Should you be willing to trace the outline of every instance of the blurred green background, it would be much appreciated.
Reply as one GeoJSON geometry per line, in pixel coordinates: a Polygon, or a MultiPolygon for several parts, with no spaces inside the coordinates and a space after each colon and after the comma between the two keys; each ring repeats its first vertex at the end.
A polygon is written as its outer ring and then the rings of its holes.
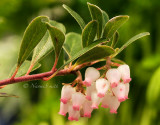
{"type": "MultiPolygon", "coordinates": [[[[149,31],[152,34],[150,36],[139,40],[135,43],[131,45],[120,54],[118,58],[123,60],[131,67],[131,75],[132,79],[129,97],[130,99],[122,103],[116,116],[109,113],[108,109],[100,108],[97,110],[93,111],[91,119],[82,118],[77,122],[71,122],[58,114],[60,101],[61,82],[67,82],[72,81],[73,76],[58,77],[44,83],[43,81],[31,81],[31,82],[9,85],[0,91],[19,96],[19,98],[15,98],[11,97],[7,98],[0,98],[0,125],[74,125],[96,125],[100,124],[109,125],[160,125],[160,47],[160,0],[118,0],[114,1],[100,0],[88,0],[90,2],[99,6],[99,7],[107,12],[110,18],[119,15],[129,15],[130,17],[129,21],[119,30],[120,38],[117,47],[119,47],[131,37],[141,32],[149,31]]],[[[61,22],[66,26],[67,32],[74,32],[81,33],[81,29],[74,19],[62,8],[62,4],[66,4],[79,13],[84,18],[85,22],[89,22],[91,20],[87,6],[87,0],[4,0],[0,0],[0,80],[7,78],[10,71],[16,62],[17,60],[19,48],[22,36],[25,29],[31,20],[38,15],[47,15],[52,19],[61,22]]],[[[41,62],[42,67],[33,73],[49,71],[53,64],[53,57],[52,59],[53,52],[41,62]]]]}

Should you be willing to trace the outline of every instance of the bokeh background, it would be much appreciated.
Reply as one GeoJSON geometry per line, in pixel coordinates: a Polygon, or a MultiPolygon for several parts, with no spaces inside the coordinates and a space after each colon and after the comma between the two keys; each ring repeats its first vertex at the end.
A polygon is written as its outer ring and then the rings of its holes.
{"type": "MultiPolygon", "coordinates": [[[[61,87],[62,87],[61,83],[73,79],[73,76],[58,77],[44,83],[43,81],[35,81],[24,83],[20,83],[9,85],[0,91],[19,96],[19,98],[10,97],[6,98],[0,97],[0,125],[75,125],[99,125],[97,124],[106,125],[160,125],[160,50],[160,0],[111,0],[88,0],[90,2],[97,5],[108,13],[109,17],[111,18],[118,15],[129,15],[130,17],[129,21],[119,29],[120,37],[117,47],[122,45],[131,37],[141,32],[149,31],[151,35],[141,39],[131,45],[120,54],[118,58],[125,61],[131,67],[131,75],[133,79],[131,85],[129,96],[130,99],[122,103],[116,116],[109,113],[108,109],[100,108],[92,113],[92,117],[90,119],[82,118],[77,122],[71,122],[58,114],[60,101],[59,102],[61,87]]],[[[89,22],[91,20],[87,6],[87,1],[87,0],[0,0],[0,80],[7,78],[11,69],[15,64],[17,60],[19,48],[22,36],[25,29],[31,20],[38,15],[47,15],[52,19],[62,23],[66,26],[67,32],[74,32],[81,33],[81,29],[74,19],[62,8],[62,4],[66,4],[79,13],[84,18],[85,22],[89,22]]],[[[34,73],[49,71],[53,64],[53,57],[52,59],[53,52],[41,62],[42,66],[37,70],[34,73]]]]}

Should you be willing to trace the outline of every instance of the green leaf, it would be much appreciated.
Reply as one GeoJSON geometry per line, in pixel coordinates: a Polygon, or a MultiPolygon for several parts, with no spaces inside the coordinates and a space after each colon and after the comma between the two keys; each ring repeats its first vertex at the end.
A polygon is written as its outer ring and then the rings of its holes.
{"type": "Polygon", "coordinates": [[[130,39],[117,51],[115,51],[117,52],[110,57],[115,57],[117,55],[124,49],[129,45],[135,41],[145,36],[150,35],[150,33],[148,32],[143,32],[145,33],[141,33],[135,36],[130,39]]]}
{"type": "Polygon", "coordinates": [[[85,22],[84,21],[80,16],[79,14],[78,14],[69,7],[68,6],[63,4],[64,9],[66,9],[73,17],[78,23],[80,26],[82,30],[83,30],[85,26],[85,22]]]}
{"type": "Polygon", "coordinates": [[[53,26],[54,26],[60,30],[65,34],[66,33],[66,29],[64,25],[63,24],[53,20],[50,20],[49,23],[53,26]]]}
{"type": "Polygon", "coordinates": [[[103,23],[102,27],[105,27],[106,23],[109,21],[109,17],[107,13],[106,12],[102,10],[103,23]]]}
{"type": "MultiPolygon", "coordinates": [[[[16,75],[16,77],[19,77],[25,75],[27,73],[28,69],[30,66],[31,62],[27,60],[25,60],[21,67],[19,69],[16,75]]],[[[38,63],[32,68],[32,72],[33,71],[37,69],[42,65],[38,63]]],[[[14,72],[16,68],[16,64],[12,69],[9,75],[10,78],[14,72]]]]}
{"type": "Polygon", "coordinates": [[[63,32],[54,26],[50,25],[52,24],[46,23],[47,25],[47,27],[49,31],[51,37],[54,47],[56,57],[58,58],[62,48],[63,44],[65,40],[65,36],[63,32]]]}
{"type": "Polygon", "coordinates": [[[147,89],[147,93],[146,96],[147,94],[147,99],[148,103],[152,106],[160,109],[160,103],[156,103],[159,102],[160,94],[160,77],[159,79],[160,75],[160,67],[154,72],[153,76],[152,76],[147,89]]]}
{"type": "Polygon", "coordinates": [[[94,21],[91,21],[87,24],[83,30],[82,35],[82,41],[83,47],[85,47],[89,45],[93,42],[96,35],[98,26],[97,21],[93,20],[94,21]]]}
{"type": "Polygon", "coordinates": [[[69,58],[73,57],[75,54],[81,50],[82,50],[82,42],[81,35],[76,33],[68,33],[66,36],[66,37],[63,47],[66,53],[68,54],[69,58]]]}
{"type": "Polygon", "coordinates": [[[113,38],[111,46],[112,47],[114,48],[116,45],[118,41],[119,35],[118,31],[116,31],[113,36],[113,38]]]}
{"type": "Polygon", "coordinates": [[[47,28],[45,22],[48,22],[49,21],[48,17],[44,16],[40,16],[38,17],[33,20],[32,21],[27,28],[24,34],[21,45],[19,55],[17,67],[18,65],[18,67],[21,66],[22,63],[26,60],[33,50],[43,37],[45,34],[47,30],[47,28]]]}
{"type": "Polygon", "coordinates": [[[108,39],[109,40],[110,40],[116,31],[129,19],[129,16],[124,16],[126,15],[122,16],[118,16],[114,17],[107,22],[104,29],[103,36],[103,37],[108,39]]]}
{"type": "Polygon", "coordinates": [[[98,28],[97,37],[100,38],[101,37],[102,29],[102,25],[103,21],[102,16],[102,10],[97,6],[93,4],[87,3],[88,5],[89,10],[92,18],[92,20],[97,20],[98,24],[98,28]]]}
{"type": "Polygon", "coordinates": [[[34,50],[32,58],[31,65],[33,65],[39,62],[40,61],[51,52],[53,51],[53,46],[51,38],[49,36],[48,30],[45,35],[38,45],[36,47],[34,50]]]}
{"type": "Polygon", "coordinates": [[[70,63],[71,62],[75,60],[81,56],[89,51],[94,48],[99,44],[104,42],[108,42],[107,41],[106,39],[101,39],[94,41],[92,44],[84,48],[73,56],[72,58],[67,61],[66,62],[66,63],[59,68],[55,73],[55,74],[60,70],[70,63]]]}
{"type": "Polygon", "coordinates": [[[110,46],[100,45],[102,46],[98,46],[92,49],[83,55],[76,61],[75,65],[77,65],[87,62],[89,62],[105,58],[105,57],[109,56],[115,52],[114,49],[113,50],[110,46]]]}

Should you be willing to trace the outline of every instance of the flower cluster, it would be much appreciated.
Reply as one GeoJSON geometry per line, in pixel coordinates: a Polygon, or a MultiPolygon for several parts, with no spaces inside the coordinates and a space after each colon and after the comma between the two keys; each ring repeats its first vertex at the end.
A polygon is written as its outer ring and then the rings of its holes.
{"type": "Polygon", "coordinates": [[[98,109],[99,104],[101,103],[101,107],[110,109],[110,113],[117,113],[117,110],[120,105],[121,102],[126,100],[127,98],[128,100],[129,86],[129,82],[131,81],[130,74],[130,70],[128,65],[122,65],[117,68],[113,68],[108,70],[106,74],[105,78],[100,78],[100,72],[96,69],[92,67],[87,68],[85,72],[85,79],[83,82],[83,86],[87,88],[86,89],[85,93],[82,93],[78,91],[76,91],[75,87],[70,86],[72,85],[65,84],[62,89],[61,93],[61,97],[60,102],[61,100],[59,114],[66,116],[66,113],[70,114],[69,115],[68,119],[70,120],[74,120],[78,121],[79,117],[86,117],[90,118],[91,117],[91,113],[94,109],[98,109]]]}

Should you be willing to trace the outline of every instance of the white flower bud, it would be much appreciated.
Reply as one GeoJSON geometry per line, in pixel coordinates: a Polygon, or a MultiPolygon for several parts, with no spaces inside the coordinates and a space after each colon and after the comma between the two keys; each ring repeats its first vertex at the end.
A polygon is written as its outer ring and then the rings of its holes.
{"type": "Polygon", "coordinates": [[[110,108],[110,113],[115,113],[116,115],[118,107],[120,106],[120,102],[118,101],[117,97],[113,96],[113,94],[109,93],[107,93],[104,98],[103,98],[101,107],[108,108],[110,108]]]}
{"type": "Polygon", "coordinates": [[[85,74],[85,81],[84,79],[83,84],[87,86],[91,86],[92,83],[97,80],[100,76],[100,74],[98,70],[92,67],[90,67],[86,69],[85,74]]]}
{"type": "Polygon", "coordinates": [[[80,110],[80,106],[81,107],[85,100],[85,95],[80,92],[74,92],[76,93],[72,94],[72,102],[73,108],[75,111],[79,111],[80,110]]]}
{"type": "Polygon", "coordinates": [[[69,103],[65,104],[61,102],[60,105],[60,109],[59,114],[65,116],[66,116],[66,114],[68,111],[68,104],[69,103]]]}
{"type": "Polygon", "coordinates": [[[118,67],[118,69],[121,74],[122,79],[124,83],[129,83],[131,81],[130,74],[130,70],[129,66],[125,64],[126,65],[122,65],[118,67]]]}
{"type": "Polygon", "coordinates": [[[129,83],[126,83],[125,86],[125,99],[128,99],[129,89],[129,85],[130,87],[129,83]]]}
{"type": "Polygon", "coordinates": [[[72,120],[74,120],[78,121],[80,116],[80,111],[76,111],[72,108],[72,104],[70,102],[68,109],[69,117],[68,115],[68,120],[74,121],[72,120]]]}
{"type": "Polygon", "coordinates": [[[75,91],[75,89],[70,85],[64,85],[62,88],[61,93],[61,97],[60,101],[64,103],[65,104],[70,100],[72,95],[75,91]]]}
{"type": "Polygon", "coordinates": [[[118,99],[120,102],[127,100],[125,98],[126,91],[126,87],[124,83],[119,83],[117,87],[113,88],[112,89],[112,90],[114,94],[118,99]]]}
{"type": "Polygon", "coordinates": [[[113,88],[117,86],[120,80],[121,76],[120,72],[116,69],[114,67],[113,69],[109,69],[106,74],[106,76],[108,80],[111,84],[112,89],[113,88]]]}
{"type": "Polygon", "coordinates": [[[83,109],[84,117],[86,117],[90,118],[91,116],[91,112],[94,110],[90,107],[92,106],[92,102],[87,100],[85,100],[85,102],[83,104],[83,109]]]}
{"type": "Polygon", "coordinates": [[[97,92],[97,96],[101,98],[105,96],[105,94],[108,90],[110,86],[109,82],[105,79],[103,78],[99,78],[101,79],[96,80],[96,86],[97,92]]]}
{"type": "Polygon", "coordinates": [[[91,93],[96,90],[95,83],[95,81],[91,86],[87,87],[86,88],[86,99],[90,101],[91,101],[91,93]]]}
{"type": "Polygon", "coordinates": [[[98,109],[98,107],[100,103],[102,100],[102,98],[100,98],[97,96],[97,92],[95,91],[93,91],[91,95],[92,103],[92,107],[91,105],[92,109],[98,109]]]}

